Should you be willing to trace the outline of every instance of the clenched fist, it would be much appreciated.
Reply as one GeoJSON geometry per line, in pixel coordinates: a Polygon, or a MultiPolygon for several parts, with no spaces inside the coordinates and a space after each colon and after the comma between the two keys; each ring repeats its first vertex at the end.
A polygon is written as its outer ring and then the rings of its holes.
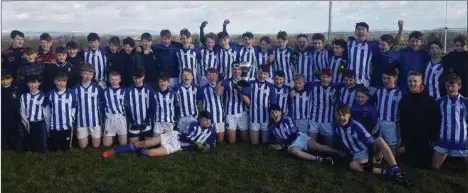
{"type": "Polygon", "coordinates": [[[200,28],[205,28],[208,23],[207,21],[203,21],[201,24],[200,28]]]}
{"type": "Polygon", "coordinates": [[[403,27],[404,23],[404,21],[402,20],[398,20],[398,27],[401,28],[403,27]]]}
{"type": "Polygon", "coordinates": [[[227,25],[231,22],[230,21],[229,19],[225,19],[223,24],[226,25],[227,25]]]}

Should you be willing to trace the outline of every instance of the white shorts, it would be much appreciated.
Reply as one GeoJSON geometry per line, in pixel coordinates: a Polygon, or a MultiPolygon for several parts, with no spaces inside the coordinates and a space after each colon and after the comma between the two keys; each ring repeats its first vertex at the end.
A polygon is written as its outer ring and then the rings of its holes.
{"type": "Polygon", "coordinates": [[[398,130],[396,122],[386,121],[379,121],[380,129],[380,136],[384,139],[385,139],[389,146],[396,146],[398,143],[398,130]]]}
{"type": "Polygon", "coordinates": [[[172,132],[165,133],[160,136],[161,138],[161,146],[165,148],[167,152],[168,155],[172,153],[174,153],[181,150],[181,143],[179,140],[179,132],[177,131],[170,131],[172,132]]]}
{"type": "Polygon", "coordinates": [[[468,150],[456,150],[440,147],[435,145],[434,150],[438,152],[447,155],[445,156],[458,157],[468,157],[468,150]]]}
{"type": "Polygon", "coordinates": [[[301,132],[294,142],[288,147],[288,151],[289,151],[294,147],[298,147],[303,151],[308,151],[308,140],[311,139],[307,134],[301,132]]]}
{"type": "Polygon", "coordinates": [[[127,123],[126,118],[124,115],[118,114],[111,114],[107,113],[106,116],[105,127],[104,132],[104,136],[116,136],[116,133],[121,136],[123,135],[127,135],[127,123]]]}
{"type": "Polygon", "coordinates": [[[208,84],[208,80],[206,76],[200,76],[199,81],[199,86],[202,87],[208,84]]]}
{"type": "Polygon", "coordinates": [[[192,122],[197,120],[193,117],[194,116],[189,115],[181,118],[180,118],[177,124],[178,131],[182,133],[190,124],[192,122]]]}
{"type": "Polygon", "coordinates": [[[213,125],[216,130],[217,133],[224,132],[225,132],[225,123],[223,122],[219,123],[214,123],[213,125]]]}
{"type": "Polygon", "coordinates": [[[170,87],[177,87],[175,86],[179,85],[179,79],[177,78],[171,78],[169,79],[170,85],[170,87]]]}
{"type": "Polygon", "coordinates": [[[162,134],[163,133],[167,133],[173,131],[174,125],[173,123],[163,122],[155,122],[154,125],[154,133],[162,134]]]}
{"type": "Polygon", "coordinates": [[[300,131],[304,133],[308,133],[309,131],[309,120],[305,119],[301,119],[297,120],[293,120],[293,121],[295,125],[300,131]]]}
{"type": "Polygon", "coordinates": [[[368,149],[364,150],[354,153],[353,157],[353,161],[357,161],[365,159],[369,159],[368,152],[367,150],[368,149]]]}
{"type": "Polygon", "coordinates": [[[247,112],[244,112],[233,115],[226,115],[227,127],[227,129],[237,130],[238,129],[242,131],[244,131],[248,130],[249,124],[248,126],[249,120],[248,114],[247,112]]]}
{"type": "Polygon", "coordinates": [[[268,131],[268,123],[252,123],[251,121],[250,125],[251,131],[257,131],[261,130],[264,131],[268,131]]]}
{"type": "Polygon", "coordinates": [[[101,127],[99,126],[95,127],[78,127],[77,130],[77,137],[78,139],[82,139],[87,138],[91,133],[92,138],[100,138],[102,134],[101,127]]]}
{"type": "Polygon", "coordinates": [[[314,134],[319,133],[322,135],[327,136],[332,136],[333,134],[332,128],[332,124],[330,123],[319,123],[310,121],[309,124],[309,130],[310,134],[314,134]]]}

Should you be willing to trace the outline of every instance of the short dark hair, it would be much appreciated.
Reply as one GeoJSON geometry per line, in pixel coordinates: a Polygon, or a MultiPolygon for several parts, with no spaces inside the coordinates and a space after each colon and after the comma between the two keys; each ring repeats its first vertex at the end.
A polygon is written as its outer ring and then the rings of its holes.
{"type": "Polygon", "coordinates": [[[279,70],[275,72],[275,76],[279,76],[280,77],[285,78],[285,72],[283,70],[279,70]]]}
{"type": "Polygon", "coordinates": [[[135,47],[135,41],[134,39],[130,37],[127,37],[123,39],[123,43],[124,47],[126,45],[128,45],[133,48],[135,47]]]}
{"type": "Polygon", "coordinates": [[[42,41],[43,40],[48,42],[52,41],[52,38],[50,34],[48,33],[42,33],[40,36],[40,40],[42,41]]]}
{"type": "Polygon", "coordinates": [[[343,39],[337,39],[333,41],[332,44],[332,45],[336,45],[342,47],[340,48],[346,49],[347,45],[346,41],[343,39]]]}
{"type": "Polygon", "coordinates": [[[354,71],[350,70],[346,70],[343,74],[344,77],[351,78],[356,78],[356,75],[354,71]]]}
{"type": "Polygon", "coordinates": [[[288,38],[288,36],[286,32],[284,31],[279,31],[277,34],[277,39],[287,40],[288,38]]]}
{"type": "Polygon", "coordinates": [[[110,45],[119,46],[120,44],[120,38],[117,36],[113,36],[109,39],[108,44],[110,45]]]}
{"type": "Polygon", "coordinates": [[[359,22],[357,23],[356,23],[355,28],[356,30],[359,26],[364,27],[368,32],[369,30],[369,25],[365,22],[359,22]]]}
{"type": "Polygon", "coordinates": [[[258,69],[264,71],[262,72],[266,72],[269,73],[270,71],[270,66],[265,64],[266,65],[262,65],[258,66],[258,69]]]}
{"type": "Polygon", "coordinates": [[[218,74],[218,70],[215,68],[208,68],[207,71],[207,73],[213,73],[218,74]]]}
{"type": "Polygon", "coordinates": [[[463,85],[461,83],[461,79],[458,75],[454,74],[452,74],[446,78],[445,81],[446,84],[458,84],[459,86],[463,85]]]}
{"type": "Polygon", "coordinates": [[[11,31],[10,35],[11,39],[13,39],[17,36],[24,38],[25,37],[24,33],[18,30],[15,30],[11,31]]]}
{"type": "Polygon", "coordinates": [[[325,36],[323,34],[319,33],[314,33],[312,36],[312,40],[321,40],[323,43],[325,40],[325,36]]]}
{"type": "Polygon", "coordinates": [[[98,34],[93,32],[92,32],[88,34],[87,39],[88,42],[95,41],[100,41],[100,38],[98,34]]]}
{"type": "Polygon", "coordinates": [[[394,37],[391,35],[389,34],[385,34],[381,36],[380,39],[380,40],[389,43],[387,44],[395,45],[396,42],[394,37]]]}
{"type": "Polygon", "coordinates": [[[293,78],[294,81],[299,80],[304,80],[305,82],[305,76],[303,74],[299,73],[300,74],[295,74],[293,78]]]}
{"type": "Polygon", "coordinates": [[[37,52],[34,48],[30,47],[26,47],[25,49],[24,47],[24,54],[29,55],[31,55],[37,53],[37,52]]]}
{"type": "Polygon", "coordinates": [[[161,39],[163,37],[171,37],[171,34],[170,30],[166,29],[164,29],[160,31],[160,35],[161,39]]]}
{"type": "Polygon", "coordinates": [[[121,76],[120,72],[116,71],[112,71],[109,73],[109,77],[112,76],[121,76]]]}
{"type": "Polygon", "coordinates": [[[82,72],[88,72],[95,73],[95,69],[94,68],[91,64],[87,63],[84,63],[82,68],[82,72]]]}
{"type": "Polygon", "coordinates": [[[58,72],[56,76],[55,75],[54,80],[64,81],[68,81],[68,77],[66,73],[64,72],[58,72]]]}
{"type": "Polygon", "coordinates": [[[31,74],[26,77],[26,81],[27,83],[32,82],[39,82],[39,76],[34,74],[31,74]]]}
{"type": "Polygon", "coordinates": [[[216,40],[217,37],[216,34],[213,33],[211,32],[205,35],[205,39],[209,39],[216,40]]]}
{"type": "Polygon", "coordinates": [[[145,40],[150,41],[152,40],[152,35],[150,33],[146,32],[141,35],[141,40],[145,40]]]}
{"type": "Polygon", "coordinates": [[[356,92],[360,92],[368,96],[369,98],[371,95],[370,91],[367,87],[363,86],[361,86],[357,88],[356,91],[356,92]]]}
{"type": "Polygon", "coordinates": [[[133,74],[133,77],[140,78],[144,76],[145,76],[145,70],[144,70],[140,68],[136,68],[133,74]]]}
{"type": "Polygon", "coordinates": [[[188,68],[184,68],[182,71],[182,73],[185,72],[187,72],[193,75],[193,73],[192,69],[188,68]]]}
{"type": "Polygon", "coordinates": [[[321,71],[321,76],[324,75],[330,76],[330,78],[333,74],[333,73],[332,69],[328,68],[323,68],[321,71]]]}
{"type": "Polygon", "coordinates": [[[62,45],[63,46],[60,46],[56,47],[55,52],[57,54],[67,54],[67,50],[68,51],[66,47],[62,45]]]}
{"type": "Polygon", "coordinates": [[[349,114],[351,113],[350,108],[347,104],[341,103],[339,103],[336,107],[336,112],[338,113],[345,114],[349,114]]]}
{"type": "Polygon", "coordinates": [[[190,32],[187,28],[183,28],[180,32],[180,36],[181,36],[185,35],[188,39],[189,38],[191,37],[191,33],[190,32]]]}
{"type": "Polygon", "coordinates": [[[271,41],[270,37],[266,36],[263,36],[260,40],[260,42],[264,41],[268,44],[272,43],[271,42],[271,41]]]}
{"type": "Polygon", "coordinates": [[[408,73],[408,77],[411,76],[416,76],[423,77],[422,73],[415,71],[411,71],[408,73]]]}
{"type": "Polygon", "coordinates": [[[13,78],[13,77],[12,73],[8,70],[4,69],[2,69],[1,72],[1,80],[13,78]]]}
{"type": "Polygon", "coordinates": [[[442,43],[438,40],[436,39],[431,41],[427,44],[429,49],[430,47],[430,46],[434,44],[438,46],[442,49],[443,47],[442,43]]]}
{"type": "Polygon", "coordinates": [[[419,40],[423,40],[423,34],[419,31],[414,31],[409,34],[409,38],[408,39],[414,38],[419,40]]]}
{"type": "Polygon", "coordinates": [[[302,37],[306,39],[307,40],[308,40],[308,36],[306,34],[302,34],[302,33],[296,36],[298,37],[295,39],[298,39],[302,37]]]}
{"type": "Polygon", "coordinates": [[[78,44],[77,43],[73,41],[69,41],[68,43],[67,41],[66,48],[70,50],[71,49],[78,49],[78,44]]]}
{"type": "Polygon", "coordinates": [[[393,77],[397,77],[398,73],[397,73],[396,69],[392,68],[390,69],[389,69],[383,72],[384,75],[392,76],[393,77]]]}
{"type": "Polygon", "coordinates": [[[467,43],[467,38],[465,36],[461,35],[457,37],[453,40],[453,43],[455,43],[459,42],[463,45],[461,46],[465,46],[467,43]]]}
{"type": "Polygon", "coordinates": [[[254,37],[254,35],[250,32],[246,32],[242,34],[242,38],[248,37],[246,38],[253,39],[254,37]]]}
{"type": "Polygon", "coordinates": [[[218,39],[221,40],[225,39],[230,37],[228,33],[226,32],[219,32],[217,35],[218,39]]]}
{"type": "Polygon", "coordinates": [[[164,81],[169,81],[170,79],[170,77],[166,74],[164,73],[160,75],[158,80],[161,81],[161,80],[164,81]]]}

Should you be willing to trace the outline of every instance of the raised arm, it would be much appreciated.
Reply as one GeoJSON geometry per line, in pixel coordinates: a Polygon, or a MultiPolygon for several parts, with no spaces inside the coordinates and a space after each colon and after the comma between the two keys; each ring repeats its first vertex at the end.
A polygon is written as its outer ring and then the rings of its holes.
{"type": "Polygon", "coordinates": [[[206,42],[204,31],[204,29],[208,23],[207,21],[203,21],[201,24],[200,28],[200,32],[199,37],[200,41],[204,47],[205,46],[206,46],[205,40],[206,42]]]}
{"type": "Polygon", "coordinates": [[[403,20],[399,20],[398,23],[398,28],[399,26],[398,32],[395,38],[395,46],[399,45],[400,41],[401,43],[401,39],[403,28],[404,22],[403,20]]]}

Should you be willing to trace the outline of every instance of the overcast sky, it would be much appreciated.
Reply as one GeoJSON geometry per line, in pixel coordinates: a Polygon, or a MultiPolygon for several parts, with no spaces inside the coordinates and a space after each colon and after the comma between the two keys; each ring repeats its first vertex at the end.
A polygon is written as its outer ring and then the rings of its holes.
{"type": "MultiPolygon", "coordinates": [[[[205,20],[209,22],[206,31],[218,32],[221,28],[222,21],[228,17],[231,21],[229,32],[237,34],[249,31],[256,33],[275,33],[281,29],[291,33],[306,32],[325,32],[328,28],[328,2],[316,2],[312,1],[298,2],[283,2],[279,1],[271,2],[262,1],[252,2],[229,2],[213,1],[203,2],[199,1],[185,2],[124,2],[120,1],[84,2],[56,2],[52,1],[44,2],[8,2],[2,1],[2,31],[9,31],[16,29],[27,31],[57,31],[61,32],[72,31],[93,31],[101,33],[110,33],[120,30],[130,29],[141,32],[148,30],[158,31],[164,28],[168,28],[176,33],[183,28],[187,28],[191,31],[196,32],[201,22],[205,20]]],[[[383,29],[397,29],[397,20],[401,19],[405,20],[405,29],[431,29],[445,26],[445,1],[431,2],[418,2],[404,1],[380,2],[334,1],[333,8],[332,31],[352,31],[356,22],[365,21],[370,25],[370,30],[383,29]]],[[[448,2],[448,17],[447,26],[454,28],[467,28],[467,1],[448,2]]]]}

